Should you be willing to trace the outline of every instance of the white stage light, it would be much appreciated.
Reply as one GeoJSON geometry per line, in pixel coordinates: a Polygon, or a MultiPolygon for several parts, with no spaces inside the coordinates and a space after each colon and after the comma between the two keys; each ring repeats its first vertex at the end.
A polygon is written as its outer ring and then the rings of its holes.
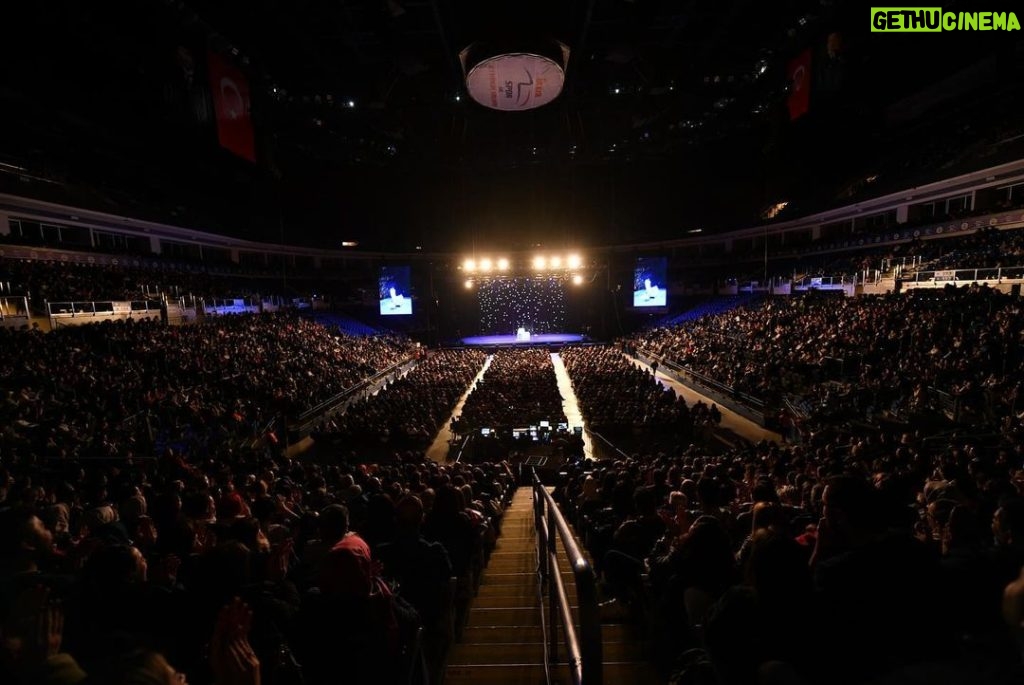
{"type": "Polygon", "coordinates": [[[571,269],[575,269],[581,267],[581,259],[579,255],[573,254],[568,257],[567,260],[568,267],[571,269]]]}
{"type": "Polygon", "coordinates": [[[493,264],[491,258],[483,258],[480,262],[479,266],[481,271],[485,272],[489,272],[492,268],[493,264]]]}
{"type": "Polygon", "coordinates": [[[583,284],[583,276],[579,274],[575,274],[572,279],[573,284],[578,286],[583,284]]]}
{"type": "Polygon", "coordinates": [[[475,271],[477,266],[475,260],[471,259],[466,259],[463,264],[464,271],[470,272],[475,271]]]}
{"type": "Polygon", "coordinates": [[[550,266],[556,269],[561,268],[562,262],[562,258],[558,256],[554,256],[550,258],[550,266]]]}
{"type": "Polygon", "coordinates": [[[505,271],[509,270],[510,266],[509,260],[506,258],[500,258],[497,262],[498,270],[505,271]]]}
{"type": "Polygon", "coordinates": [[[546,268],[547,264],[547,260],[542,256],[536,256],[533,260],[533,265],[535,269],[542,270],[546,268]]]}
{"type": "Polygon", "coordinates": [[[466,280],[464,283],[464,287],[467,289],[471,289],[473,286],[473,281],[471,280],[466,280]]]}

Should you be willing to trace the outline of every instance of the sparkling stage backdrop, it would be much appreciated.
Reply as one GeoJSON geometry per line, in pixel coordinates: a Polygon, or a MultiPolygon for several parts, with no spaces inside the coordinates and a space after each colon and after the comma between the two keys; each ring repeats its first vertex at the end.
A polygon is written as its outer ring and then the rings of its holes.
{"type": "Polygon", "coordinates": [[[534,334],[565,331],[566,321],[566,298],[565,283],[557,278],[538,277],[501,279],[478,284],[478,292],[480,311],[480,334],[512,334],[521,327],[534,334]]]}

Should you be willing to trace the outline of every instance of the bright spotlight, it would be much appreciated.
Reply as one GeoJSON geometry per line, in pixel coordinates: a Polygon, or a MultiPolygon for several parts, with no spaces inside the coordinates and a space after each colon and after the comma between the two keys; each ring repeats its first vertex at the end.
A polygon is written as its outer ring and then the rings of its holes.
{"type": "Polygon", "coordinates": [[[578,286],[583,284],[583,276],[579,274],[575,274],[572,279],[573,284],[578,286]]]}
{"type": "Polygon", "coordinates": [[[479,266],[481,271],[485,272],[489,272],[492,268],[493,264],[491,258],[483,258],[480,262],[479,266]]]}
{"type": "Polygon", "coordinates": [[[504,271],[509,270],[510,266],[509,260],[506,258],[500,258],[497,262],[497,266],[499,270],[504,271]]]}
{"type": "Polygon", "coordinates": [[[573,254],[567,257],[567,264],[569,268],[574,269],[581,267],[581,259],[579,255],[573,254]]]}
{"type": "Polygon", "coordinates": [[[562,263],[561,257],[557,256],[550,257],[550,267],[557,269],[561,267],[562,263]]]}
{"type": "Polygon", "coordinates": [[[475,271],[477,266],[475,260],[471,259],[466,259],[463,264],[464,271],[470,272],[475,271]]]}
{"type": "Polygon", "coordinates": [[[467,289],[471,289],[473,286],[473,282],[471,279],[467,279],[464,283],[464,287],[467,289]]]}
{"type": "Polygon", "coordinates": [[[547,264],[545,257],[541,256],[536,256],[533,260],[533,265],[535,269],[542,270],[546,268],[547,264]]]}

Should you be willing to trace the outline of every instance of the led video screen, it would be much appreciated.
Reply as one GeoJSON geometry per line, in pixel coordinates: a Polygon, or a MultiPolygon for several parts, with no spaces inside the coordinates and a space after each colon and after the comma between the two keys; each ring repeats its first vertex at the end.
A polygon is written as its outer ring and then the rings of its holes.
{"type": "Polygon", "coordinates": [[[638,308],[649,307],[667,307],[667,259],[663,257],[646,258],[641,256],[636,262],[633,285],[633,306],[638,308]]]}
{"type": "Polygon", "coordinates": [[[410,268],[406,266],[384,266],[380,268],[379,285],[379,312],[381,316],[400,315],[411,315],[413,311],[410,282],[410,268]]]}

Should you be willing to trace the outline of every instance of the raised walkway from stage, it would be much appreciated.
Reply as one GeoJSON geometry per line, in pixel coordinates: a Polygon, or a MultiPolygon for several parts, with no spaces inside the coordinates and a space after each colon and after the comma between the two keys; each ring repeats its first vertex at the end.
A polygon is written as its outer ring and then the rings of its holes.
{"type": "Polygon", "coordinates": [[[447,461],[452,434],[450,428],[452,419],[461,415],[465,403],[468,396],[489,367],[494,355],[488,355],[481,369],[469,385],[458,401],[448,421],[443,423],[436,437],[426,452],[426,457],[435,462],[443,464],[447,461]]]}
{"type": "Polygon", "coordinates": [[[563,411],[566,416],[568,425],[571,429],[577,426],[583,426],[583,443],[584,457],[589,460],[593,460],[593,446],[585,423],[569,376],[563,361],[558,353],[552,353],[551,357],[555,372],[558,386],[562,401],[563,411]]]}

